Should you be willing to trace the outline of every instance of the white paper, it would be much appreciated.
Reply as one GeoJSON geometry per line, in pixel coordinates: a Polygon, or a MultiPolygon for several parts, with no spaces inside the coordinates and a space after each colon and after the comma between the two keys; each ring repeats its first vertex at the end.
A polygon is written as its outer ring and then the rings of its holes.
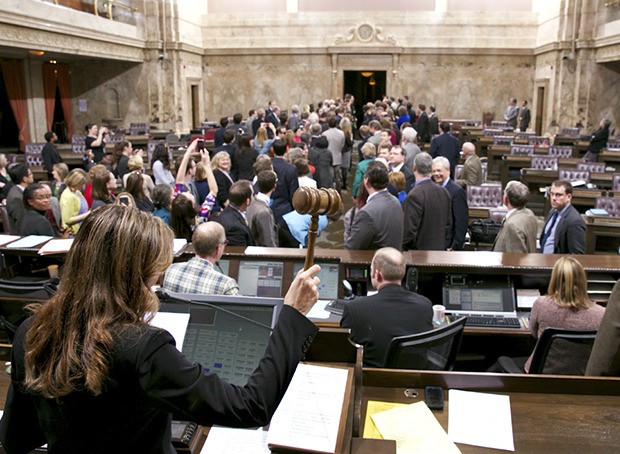
{"type": "Polygon", "coordinates": [[[2,246],[14,241],[15,241],[21,238],[20,236],[16,235],[0,235],[0,246],[2,246]]]}
{"type": "Polygon", "coordinates": [[[310,449],[315,451],[333,453],[336,447],[340,420],[348,376],[348,369],[326,367],[304,364],[299,364],[285,395],[274,415],[269,430],[268,443],[280,446],[294,447],[310,449]]]}
{"type": "Polygon", "coordinates": [[[510,403],[509,396],[456,390],[449,390],[448,399],[448,435],[453,442],[504,450],[514,451],[514,445],[510,403]]]}
{"type": "Polygon", "coordinates": [[[318,300],[317,302],[306,315],[309,319],[327,319],[332,314],[325,310],[326,305],[331,301],[329,300],[318,300]]]}
{"type": "Polygon", "coordinates": [[[74,240],[75,239],[52,239],[40,248],[38,252],[41,255],[58,253],[70,251],[69,250],[74,240]]]}
{"type": "Polygon", "coordinates": [[[522,309],[532,309],[534,301],[540,297],[540,291],[536,289],[517,289],[517,308],[522,309]]]}
{"type": "Polygon", "coordinates": [[[157,312],[155,316],[151,321],[151,325],[157,327],[167,330],[172,335],[175,340],[177,349],[182,352],[183,341],[188,327],[190,313],[157,312]]]}
{"type": "Polygon", "coordinates": [[[202,449],[200,454],[225,453],[264,454],[271,454],[267,444],[267,432],[261,428],[257,429],[237,429],[225,427],[214,426],[209,429],[208,436],[202,449]]]}
{"type": "Polygon", "coordinates": [[[9,248],[31,248],[49,240],[53,238],[52,236],[38,235],[29,235],[17,241],[13,242],[6,247],[9,248]]]}
{"type": "Polygon", "coordinates": [[[173,243],[173,254],[175,254],[175,255],[180,252],[183,247],[187,244],[187,240],[183,238],[174,238],[173,243]]]}

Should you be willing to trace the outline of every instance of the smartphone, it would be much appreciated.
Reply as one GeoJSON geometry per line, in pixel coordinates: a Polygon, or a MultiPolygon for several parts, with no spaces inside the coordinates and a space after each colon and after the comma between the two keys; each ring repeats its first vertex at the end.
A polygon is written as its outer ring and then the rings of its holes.
{"type": "Polygon", "coordinates": [[[430,409],[440,410],[444,410],[444,396],[442,387],[430,386],[425,386],[425,402],[430,409]]]}
{"type": "Polygon", "coordinates": [[[198,139],[197,142],[197,148],[199,151],[204,149],[204,144],[205,146],[204,140],[200,139],[198,139]]]}

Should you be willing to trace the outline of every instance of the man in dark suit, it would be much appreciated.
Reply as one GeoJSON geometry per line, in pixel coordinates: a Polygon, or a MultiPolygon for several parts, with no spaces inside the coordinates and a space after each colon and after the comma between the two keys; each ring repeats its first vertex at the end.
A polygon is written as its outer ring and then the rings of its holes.
{"type": "Polygon", "coordinates": [[[50,182],[53,178],[52,173],[53,167],[55,164],[63,162],[63,161],[56,146],[54,145],[58,139],[57,135],[54,132],[50,131],[45,133],[44,137],[46,141],[46,143],[41,152],[42,157],[43,161],[43,165],[47,172],[50,182]]]}
{"type": "Polygon", "coordinates": [[[528,101],[523,99],[522,103],[522,107],[520,111],[520,121],[519,125],[520,131],[526,131],[529,126],[531,119],[531,112],[528,106],[528,101]]]}
{"type": "Polygon", "coordinates": [[[345,249],[364,250],[374,250],[389,246],[400,250],[402,245],[403,231],[403,213],[398,199],[389,193],[386,189],[389,181],[387,167],[382,163],[374,161],[368,164],[363,183],[369,194],[366,205],[357,211],[351,225],[350,235],[345,244],[345,249]]]}
{"type": "Polygon", "coordinates": [[[254,243],[250,229],[246,221],[245,211],[252,201],[253,193],[251,182],[243,179],[232,184],[229,191],[229,204],[215,220],[221,224],[224,228],[226,233],[226,237],[229,245],[238,246],[253,246],[254,243]]]}
{"type": "Polygon", "coordinates": [[[461,147],[458,139],[449,133],[450,129],[450,122],[442,121],[439,126],[441,134],[433,139],[430,146],[429,153],[433,159],[438,156],[446,157],[450,163],[450,177],[455,178],[456,167],[459,161],[461,147]]]}
{"type": "Polygon", "coordinates": [[[439,134],[439,120],[437,115],[435,106],[430,105],[429,108],[430,114],[428,115],[429,123],[429,137],[432,139],[433,136],[439,134]]]}
{"type": "Polygon", "coordinates": [[[429,131],[429,121],[428,117],[426,113],[426,104],[418,104],[418,117],[414,127],[417,131],[418,135],[417,135],[420,146],[421,145],[429,142],[430,138],[429,131]]]}
{"type": "Polygon", "coordinates": [[[224,144],[224,133],[227,129],[228,123],[229,125],[229,121],[228,117],[222,117],[220,120],[220,128],[216,130],[215,134],[214,135],[214,148],[220,147],[220,146],[224,144]]]}
{"type": "Polygon", "coordinates": [[[33,183],[33,173],[25,164],[19,163],[10,165],[8,171],[13,183],[6,198],[6,206],[9,217],[9,233],[13,235],[19,235],[19,227],[22,219],[26,212],[23,200],[23,194],[26,187],[33,183]]]}
{"type": "Polygon", "coordinates": [[[541,236],[540,241],[541,252],[545,253],[566,254],[584,254],[586,247],[586,230],[585,223],[578,211],[571,204],[573,188],[570,182],[566,180],[557,180],[551,185],[550,193],[552,210],[547,215],[541,236]]]}
{"type": "Polygon", "coordinates": [[[436,184],[431,180],[432,158],[428,153],[422,152],[415,157],[413,170],[416,182],[403,203],[404,217],[403,250],[445,250],[446,246],[445,242],[452,230],[452,212],[450,195],[446,189],[436,184]]]}
{"type": "Polygon", "coordinates": [[[389,158],[389,163],[391,168],[391,172],[398,172],[402,173],[405,178],[405,182],[406,182],[404,190],[408,193],[413,186],[415,182],[415,178],[412,169],[412,165],[410,168],[406,166],[405,161],[406,156],[405,154],[405,150],[398,145],[391,147],[389,158]]]}
{"type": "Polygon", "coordinates": [[[286,162],[284,158],[287,148],[284,140],[278,139],[273,142],[272,147],[274,155],[272,161],[273,169],[277,176],[277,185],[275,190],[272,195],[272,210],[277,223],[281,223],[283,215],[293,210],[292,201],[293,194],[299,187],[298,176],[296,167],[286,162]]]}
{"type": "Polygon", "coordinates": [[[451,197],[452,207],[452,227],[451,231],[446,238],[446,250],[461,250],[465,241],[465,237],[468,226],[468,208],[467,197],[464,189],[450,178],[450,163],[445,157],[440,156],[433,159],[432,172],[432,177],[434,181],[445,188],[449,193],[451,197]]]}
{"type": "Polygon", "coordinates": [[[432,302],[424,296],[403,289],[401,283],[406,271],[406,265],[402,253],[392,248],[382,248],[375,253],[371,265],[371,280],[378,293],[374,295],[353,300],[345,305],[340,327],[351,329],[351,339],[364,347],[363,365],[367,367],[383,367],[386,354],[391,340],[395,337],[414,334],[432,330],[432,302]]]}

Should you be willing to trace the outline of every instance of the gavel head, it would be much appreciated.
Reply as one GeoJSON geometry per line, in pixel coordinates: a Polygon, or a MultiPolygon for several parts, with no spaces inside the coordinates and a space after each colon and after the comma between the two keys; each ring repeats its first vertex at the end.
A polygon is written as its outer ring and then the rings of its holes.
{"type": "Polygon", "coordinates": [[[301,214],[320,215],[326,215],[330,216],[335,214],[340,210],[341,200],[340,194],[335,189],[329,188],[319,188],[301,187],[293,194],[293,205],[296,211],[301,214]]]}

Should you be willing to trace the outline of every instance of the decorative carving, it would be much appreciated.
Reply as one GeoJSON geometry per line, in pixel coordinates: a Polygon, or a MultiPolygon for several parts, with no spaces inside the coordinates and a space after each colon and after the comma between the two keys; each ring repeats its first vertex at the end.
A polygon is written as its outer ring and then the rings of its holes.
{"type": "Polygon", "coordinates": [[[375,25],[367,21],[350,28],[343,34],[337,34],[334,39],[334,45],[340,45],[358,42],[365,43],[378,42],[383,44],[396,45],[398,44],[394,35],[384,33],[383,28],[375,25]]]}

